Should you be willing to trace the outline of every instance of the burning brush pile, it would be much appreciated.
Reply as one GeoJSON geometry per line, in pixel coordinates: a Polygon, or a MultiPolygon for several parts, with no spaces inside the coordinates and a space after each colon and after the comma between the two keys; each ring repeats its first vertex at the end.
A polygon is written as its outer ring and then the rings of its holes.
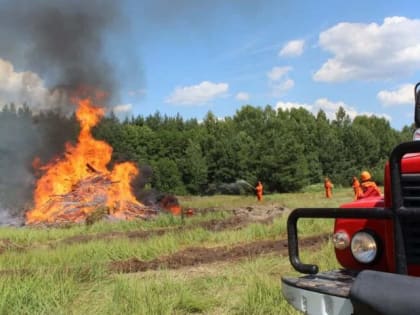
{"type": "Polygon", "coordinates": [[[85,222],[90,216],[101,211],[106,217],[127,220],[138,218],[149,218],[157,214],[157,209],[143,205],[135,197],[132,191],[131,182],[139,172],[136,166],[130,162],[115,164],[111,170],[108,169],[112,153],[112,147],[105,142],[94,139],[90,130],[98,123],[105,113],[103,108],[94,104],[91,98],[75,98],[71,100],[77,105],[76,116],[80,126],[77,144],[66,143],[66,148],[63,156],[54,160],[48,164],[39,166],[39,162],[33,164],[42,174],[36,184],[34,195],[34,208],[26,213],[26,224],[30,225],[43,224],[57,224],[85,222]]]}
{"type": "MultiPolygon", "coordinates": [[[[107,0],[93,1],[72,0],[36,1],[17,1],[7,0],[2,2],[0,13],[1,22],[0,35],[0,60],[6,80],[3,96],[6,102],[30,105],[33,113],[58,109],[60,113],[68,113],[68,103],[76,105],[76,117],[80,125],[80,132],[76,142],[66,143],[64,152],[58,157],[50,159],[50,155],[56,153],[57,147],[61,150],[63,136],[68,135],[67,130],[57,130],[56,125],[47,119],[45,125],[32,126],[32,122],[23,122],[22,127],[11,121],[10,126],[15,127],[16,135],[12,134],[4,123],[0,127],[1,144],[0,149],[1,154],[0,163],[1,176],[0,181],[0,224],[4,223],[3,213],[20,216],[21,208],[25,210],[25,224],[30,225],[48,225],[89,222],[96,213],[103,213],[107,218],[127,220],[138,218],[150,218],[162,210],[181,215],[181,209],[174,195],[161,199],[158,193],[143,197],[150,191],[141,191],[143,203],[135,198],[131,185],[141,175],[136,165],[130,162],[115,163],[111,160],[113,148],[108,144],[93,138],[91,131],[105,114],[105,106],[118,99],[114,90],[122,84],[115,76],[137,76],[137,56],[129,53],[122,48],[117,52],[113,43],[104,43],[108,39],[124,37],[126,41],[131,31],[118,1],[107,0]],[[14,71],[13,64],[29,67],[25,72],[14,71]],[[124,59],[115,63],[114,58],[124,52],[124,59]],[[28,171],[29,161],[33,161],[34,173],[28,171]],[[40,158],[33,160],[34,155],[49,159],[47,163],[40,158]],[[8,164],[15,161],[15,165],[8,170],[8,164]],[[13,177],[12,183],[7,183],[8,177],[13,177]],[[33,175],[37,175],[33,188],[33,175]],[[112,47],[113,53],[109,53],[108,47],[112,47]],[[3,58],[11,59],[7,63],[3,58]],[[32,202],[29,207],[26,202],[32,202]]],[[[136,78],[130,88],[141,86],[141,78],[136,78]]]]}

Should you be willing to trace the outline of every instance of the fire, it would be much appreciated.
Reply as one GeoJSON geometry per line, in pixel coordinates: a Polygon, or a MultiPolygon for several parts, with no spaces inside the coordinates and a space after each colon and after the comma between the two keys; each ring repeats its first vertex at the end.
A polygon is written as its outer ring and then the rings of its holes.
{"type": "Polygon", "coordinates": [[[131,180],[139,173],[137,168],[132,162],[126,162],[115,165],[112,170],[107,169],[111,159],[112,147],[105,142],[94,139],[90,130],[98,123],[105,113],[104,109],[94,104],[90,98],[77,98],[73,100],[77,105],[76,117],[80,125],[80,132],[76,144],[66,143],[64,155],[41,167],[39,159],[35,159],[33,165],[43,174],[37,182],[34,194],[34,208],[26,213],[26,224],[47,223],[69,221],[76,222],[84,220],[89,215],[101,207],[107,209],[107,214],[113,217],[124,219],[144,215],[145,207],[137,201],[130,186],[131,180]]]}

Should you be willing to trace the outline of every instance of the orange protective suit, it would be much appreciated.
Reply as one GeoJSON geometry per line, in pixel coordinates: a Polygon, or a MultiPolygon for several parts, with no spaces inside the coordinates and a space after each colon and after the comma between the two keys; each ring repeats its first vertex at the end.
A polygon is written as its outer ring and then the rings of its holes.
{"type": "Polygon", "coordinates": [[[255,186],[255,190],[257,198],[258,201],[262,201],[263,197],[263,186],[261,182],[259,180],[258,183],[256,187],[255,186]]]}
{"type": "Polygon", "coordinates": [[[381,192],[374,181],[369,180],[369,181],[362,182],[361,185],[362,192],[358,197],[357,199],[359,199],[376,196],[381,196],[381,192]]]}
{"type": "Polygon", "coordinates": [[[374,181],[371,178],[371,176],[369,172],[365,171],[363,171],[360,176],[362,183],[361,182],[361,187],[362,193],[358,195],[357,199],[361,199],[369,197],[380,196],[381,196],[381,192],[374,181]]]}
{"type": "Polygon", "coordinates": [[[331,181],[327,178],[325,178],[324,183],[325,192],[326,198],[331,198],[332,196],[332,191],[333,185],[331,181]]]}
{"type": "Polygon", "coordinates": [[[361,188],[359,180],[358,181],[357,177],[353,177],[352,181],[352,185],[354,193],[354,200],[357,200],[359,196],[363,194],[363,192],[361,188]]]}

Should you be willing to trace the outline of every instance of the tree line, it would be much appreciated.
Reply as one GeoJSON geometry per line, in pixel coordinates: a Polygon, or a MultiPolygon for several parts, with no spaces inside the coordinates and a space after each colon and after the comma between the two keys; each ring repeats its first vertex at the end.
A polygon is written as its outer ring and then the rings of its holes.
{"type": "MultiPolygon", "coordinates": [[[[358,116],[352,120],[342,107],[337,111],[334,119],[328,119],[325,112],[321,110],[315,115],[303,108],[286,110],[246,105],[241,108],[231,117],[219,119],[209,111],[202,121],[195,119],[185,119],[180,116],[171,117],[158,113],[147,116],[138,116],[121,121],[112,114],[102,120],[93,131],[95,137],[109,143],[113,148],[113,161],[132,160],[139,165],[143,182],[160,191],[183,194],[245,193],[249,183],[253,185],[260,180],[267,192],[289,192],[298,191],[308,185],[319,183],[328,175],[336,185],[350,186],[352,176],[356,176],[364,169],[371,171],[377,182],[382,183],[384,166],[393,147],[397,144],[411,139],[413,126],[406,126],[400,131],[393,129],[386,119],[373,116],[358,116]]],[[[32,131],[21,135],[31,137],[33,141],[42,141],[38,138],[46,137],[49,142],[48,151],[44,145],[30,153],[47,159],[64,151],[64,141],[75,141],[78,129],[74,116],[68,116],[55,112],[32,113],[27,106],[17,109],[13,104],[5,105],[0,113],[0,124],[7,123],[13,131],[23,120],[32,131]],[[43,136],[34,136],[38,133],[43,136]]]]}

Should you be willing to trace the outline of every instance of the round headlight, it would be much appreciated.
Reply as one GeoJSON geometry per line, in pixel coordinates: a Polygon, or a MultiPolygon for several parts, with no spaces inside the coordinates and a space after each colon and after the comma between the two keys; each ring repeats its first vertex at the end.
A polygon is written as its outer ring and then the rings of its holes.
{"type": "Polygon", "coordinates": [[[420,140],[420,129],[416,129],[414,132],[413,137],[413,141],[415,141],[420,140]]]}
{"type": "Polygon", "coordinates": [[[378,245],[373,235],[367,232],[362,231],[356,233],[353,237],[351,241],[351,251],[354,257],[358,262],[368,264],[374,261],[377,256],[378,252],[378,245]]]}
{"type": "Polygon", "coordinates": [[[345,249],[349,246],[350,242],[350,241],[349,237],[347,233],[343,231],[339,231],[335,233],[334,234],[332,240],[335,248],[341,250],[345,249]]]}

